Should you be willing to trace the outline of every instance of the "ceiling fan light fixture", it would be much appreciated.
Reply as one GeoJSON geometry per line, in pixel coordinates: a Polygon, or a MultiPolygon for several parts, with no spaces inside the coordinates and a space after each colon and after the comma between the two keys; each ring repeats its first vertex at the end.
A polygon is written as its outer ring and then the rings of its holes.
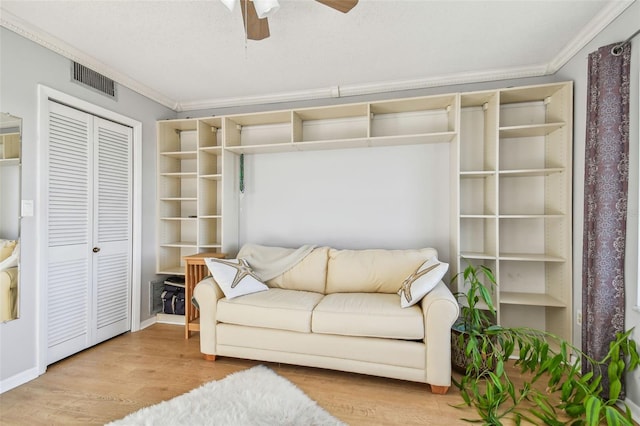
{"type": "Polygon", "coordinates": [[[261,19],[271,16],[277,11],[280,7],[278,0],[253,0],[254,5],[258,16],[261,19]]]}

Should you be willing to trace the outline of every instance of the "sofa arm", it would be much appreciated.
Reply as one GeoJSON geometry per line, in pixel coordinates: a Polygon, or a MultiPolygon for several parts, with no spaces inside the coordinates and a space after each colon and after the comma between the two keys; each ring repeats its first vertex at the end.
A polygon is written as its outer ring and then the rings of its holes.
{"type": "Polygon", "coordinates": [[[225,296],[212,277],[208,277],[199,282],[194,289],[194,297],[198,305],[200,313],[200,343],[201,351],[207,358],[211,357],[215,357],[216,351],[216,322],[217,301],[225,296]]]}
{"type": "Polygon", "coordinates": [[[442,281],[422,299],[421,303],[424,319],[426,354],[426,382],[432,385],[448,388],[451,384],[451,327],[459,316],[459,306],[453,295],[442,281]]]}

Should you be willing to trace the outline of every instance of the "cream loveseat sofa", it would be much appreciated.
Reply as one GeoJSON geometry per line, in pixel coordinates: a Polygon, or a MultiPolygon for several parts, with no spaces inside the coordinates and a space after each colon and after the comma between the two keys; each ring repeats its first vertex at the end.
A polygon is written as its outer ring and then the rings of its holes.
{"type": "Polygon", "coordinates": [[[413,274],[428,260],[438,255],[435,249],[405,250],[339,250],[326,247],[289,249],[249,245],[241,249],[236,258],[246,260],[258,277],[264,277],[268,290],[228,299],[212,277],[204,278],[194,289],[194,299],[200,310],[200,327],[201,351],[207,359],[215,360],[216,355],[325,368],[427,383],[434,393],[446,393],[451,383],[450,329],[459,314],[459,308],[451,292],[439,278],[433,289],[415,305],[403,309],[398,292],[404,281],[413,274]],[[274,263],[285,271],[271,271],[272,278],[266,271],[274,263]],[[287,265],[283,258],[294,259],[287,265]]]}

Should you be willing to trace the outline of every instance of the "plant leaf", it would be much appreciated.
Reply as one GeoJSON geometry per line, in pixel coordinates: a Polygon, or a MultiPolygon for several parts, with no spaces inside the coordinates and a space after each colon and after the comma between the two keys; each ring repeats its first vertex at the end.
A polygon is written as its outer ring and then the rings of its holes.
{"type": "Polygon", "coordinates": [[[573,389],[573,384],[571,380],[567,380],[562,386],[561,397],[561,401],[567,401],[573,389]]]}
{"type": "Polygon", "coordinates": [[[609,399],[613,401],[617,401],[619,397],[622,388],[622,384],[620,380],[616,379],[610,382],[609,395],[609,399]]]}
{"type": "Polygon", "coordinates": [[[504,363],[502,359],[498,359],[496,364],[495,373],[497,377],[503,376],[504,372],[504,363]]]}
{"type": "Polygon", "coordinates": [[[569,416],[573,418],[577,418],[581,416],[585,413],[585,407],[581,404],[570,404],[565,407],[565,411],[569,416]]]}
{"type": "Polygon", "coordinates": [[[605,409],[605,418],[608,426],[614,426],[621,425],[620,413],[614,408],[610,406],[606,406],[605,409]]]}

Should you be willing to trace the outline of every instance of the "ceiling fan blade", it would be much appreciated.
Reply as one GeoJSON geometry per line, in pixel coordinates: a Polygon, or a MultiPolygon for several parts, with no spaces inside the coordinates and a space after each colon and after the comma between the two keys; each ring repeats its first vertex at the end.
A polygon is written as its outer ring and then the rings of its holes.
{"type": "Polygon", "coordinates": [[[240,1],[245,29],[248,39],[255,40],[261,40],[270,36],[268,22],[267,18],[260,19],[257,14],[255,7],[252,1],[244,0],[240,0],[240,1]]]}
{"type": "Polygon", "coordinates": [[[349,12],[350,10],[358,4],[358,0],[315,0],[320,3],[339,11],[345,13],[349,12]]]}

